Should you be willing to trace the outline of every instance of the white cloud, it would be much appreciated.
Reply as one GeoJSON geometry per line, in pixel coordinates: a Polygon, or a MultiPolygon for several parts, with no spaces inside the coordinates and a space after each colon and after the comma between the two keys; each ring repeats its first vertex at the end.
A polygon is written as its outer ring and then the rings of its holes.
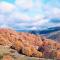
{"type": "Polygon", "coordinates": [[[4,13],[9,12],[10,12],[14,10],[15,8],[16,7],[12,4],[5,2],[0,2],[0,11],[2,12],[6,12],[4,13]]]}
{"type": "Polygon", "coordinates": [[[3,22],[5,18],[4,14],[0,14],[0,22],[3,22]]]}
{"type": "Polygon", "coordinates": [[[53,15],[52,17],[58,17],[56,18],[60,17],[60,8],[53,8],[51,12],[53,15]]]}
{"type": "Polygon", "coordinates": [[[45,16],[41,14],[37,14],[33,17],[32,17],[34,21],[36,21],[40,20],[41,22],[42,18],[43,20],[45,16]]]}
{"type": "Polygon", "coordinates": [[[39,9],[39,8],[43,9],[42,8],[44,5],[42,1],[43,0],[35,0],[34,7],[39,9]]]}
{"type": "Polygon", "coordinates": [[[33,5],[32,0],[16,0],[16,5],[18,6],[26,9],[27,8],[32,8],[33,5]]]}
{"type": "Polygon", "coordinates": [[[51,5],[47,5],[45,6],[44,7],[45,13],[47,14],[49,18],[53,18],[57,17],[58,19],[60,16],[60,8],[59,7],[49,6],[51,5]]]}
{"type": "Polygon", "coordinates": [[[8,28],[13,29],[13,28],[5,24],[2,24],[0,27],[1,28],[8,28]]]}
{"type": "Polygon", "coordinates": [[[29,18],[31,17],[26,14],[20,12],[14,11],[11,15],[12,18],[24,21],[25,19],[25,21],[32,20],[29,18]]]}
{"type": "Polygon", "coordinates": [[[16,5],[21,8],[26,9],[30,9],[28,10],[36,8],[37,9],[41,8],[43,5],[41,1],[42,0],[33,0],[35,1],[31,0],[16,0],[16,5]]]}

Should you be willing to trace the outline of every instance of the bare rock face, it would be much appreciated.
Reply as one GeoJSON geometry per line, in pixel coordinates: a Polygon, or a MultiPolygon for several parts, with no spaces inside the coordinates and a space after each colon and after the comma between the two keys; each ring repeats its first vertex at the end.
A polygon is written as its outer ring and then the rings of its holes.
{"type": "MultiPolygon", "coordinates": [[[[13,30],[9,29],[5,29],[4,28],[0,29],[0,45],[7,46],[13,49],[18,50],[16,51],[27,56],[36,57],[40,57],[38,58],[43,57],[50,58],[55,57],[60,59],[60,44],[57,42],[50,39],[48,39],[44,37],[41,36],[28,33],[21,32],[17,32],[13,30]]],[[[10,58],[12,58],[10,56],[6,56],[10,58]]],[[[4,59],[6,57],[5,55],[4,59]]],[[[10,59],[10,60],[11,60],[12,59],[10,59]]]]}

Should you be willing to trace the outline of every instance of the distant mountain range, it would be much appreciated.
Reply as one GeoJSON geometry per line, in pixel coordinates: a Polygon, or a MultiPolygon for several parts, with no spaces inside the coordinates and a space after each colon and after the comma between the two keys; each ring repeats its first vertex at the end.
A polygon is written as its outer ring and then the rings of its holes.
{"type": "MultiPolygon", "coordinates": [[[[60,26],[58,27],[52,27],[42,30],[23,30],[22,31],[31,33],[33,34],[46,36],[46,37],[51,39],[60,41],[60,26]]],[[[20,31],[22,30],[16,30],[19,32],[22,32],[20,31]]]]}
{"type": "Polygon", "coordinates": [[[53,32],[60,31],[60,27],[50,27],[52,28],[48,28],[44,30],[35,30],[29,31],[30,33],[37,34],[44,34],[45,35],[53,32]]]}
{"type": "Polygon", "coordinates": [[[40,34],[47,37],[48,38],[55,40],[56,40],[60,41],[60,27],[53,27],[40,31],[29,31],[34,34],[39,34],[40,36],[40,34]]]}

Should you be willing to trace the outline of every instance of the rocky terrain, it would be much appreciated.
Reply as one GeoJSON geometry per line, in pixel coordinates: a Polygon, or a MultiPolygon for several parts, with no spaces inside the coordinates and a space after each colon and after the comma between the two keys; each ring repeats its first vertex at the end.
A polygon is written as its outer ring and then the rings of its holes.
{"type": "Polygon", "coordinates": [[[17,32],[13,30],[7,28],[5,29],[6,28],[1,28],[0,31],[0,60],[49,60],[47,59],[51,60],[49,59],[54,60],[60,60],[60,43],[56,41],[49,39],[48,39],[45,37],[38,35],[31,34],[31,33],[17,32]]]}

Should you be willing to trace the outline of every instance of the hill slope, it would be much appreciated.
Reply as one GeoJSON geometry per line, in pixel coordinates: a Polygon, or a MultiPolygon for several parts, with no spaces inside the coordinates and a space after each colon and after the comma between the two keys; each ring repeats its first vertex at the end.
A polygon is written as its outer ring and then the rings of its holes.
{"type": "MultiPolygon", "coordinates": [[[[59,43],[56,41],[49,39],[48,39],[45,37],[39,35],[35,35],[30,33],[21,32],[17,32],[13,30],[6,28],[7,29],[1,28],[0,31],[0,44],[1,46],[5,46],[16,51],[19,55],[21,54],[27,56],[31,58],[31,57],[40,58],[38,59],[42,58],[43,60],[43,58],[50,59],[57,59],[55,60],[60,59],[60,43],[59,43]]],[[[7,58],[10,58],[10,60],[14,58],[11,58],[10,54],[11,53],[7,54],[7,58]]],[[[5,57],[6,59],[5,53],[3,58],[2,56],[3,60],[5,59],[6,60],[5,57]]],[[[16,59],[18,60],[18,58],[16,59]]],[[[3,49],[4,49],[4,48],[3,47],[3,49]]],[[[1,50],[1,49],[0,48],[0,50],[1,50]]],[[[27,57],[26,56],[26,58],[27,58],[27,57]]],[[[23,60],[24,60],[24,59],[23,58],[23,60]]],[[[33,59],[32,58],[32,60],[33,60],[33,59]]]]}

